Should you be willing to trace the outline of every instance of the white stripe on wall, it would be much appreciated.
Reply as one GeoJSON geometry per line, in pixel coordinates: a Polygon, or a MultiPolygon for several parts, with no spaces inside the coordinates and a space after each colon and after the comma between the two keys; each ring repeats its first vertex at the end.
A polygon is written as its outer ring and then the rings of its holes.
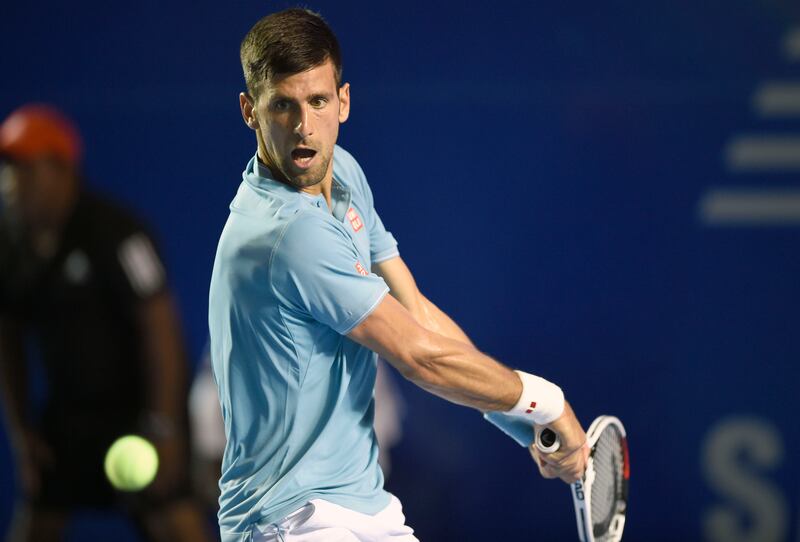
{"type": "Polygon", "coordinates": [[[702,222],[713,226],[800,225],[800,189],[783,189],[743,188],[739,189],[723,188],[715,188],[708,191],[701,199],[698,211],[702,222]]]}
{"type": "Polygon", "coordinates": [[[800,61],[800,28],[796,28],[789,31],[784,38],[783,47],[786,58],[792,62],[796,62],[800,61]]]}
{"type": "Polygon", "coordinates": [[[725,150],[725,159],[729,168],[735,171],[767,170],[772,171],[800,171],[800,137],[796,136],[768,135],[759,135],[757,136],[739,136],[730,141],[725,150]]]}
{"type": "Polygon", "coordinates": [[[761,85],[757,90],[753,98],[753,105],[758,114],[764,117],[796,117],[800,116],[800,82],[768,82],[761,85]]]}

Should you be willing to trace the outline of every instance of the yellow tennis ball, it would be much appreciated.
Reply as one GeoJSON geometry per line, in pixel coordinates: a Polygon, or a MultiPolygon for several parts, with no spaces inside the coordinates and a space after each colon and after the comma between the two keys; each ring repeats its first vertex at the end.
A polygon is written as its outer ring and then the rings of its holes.
{"type": "Polygon", "coordinates": [[[116,440],[109,449],[106,455],[104,463],[105,472],[111,484],[116,488],[123,491],[139,491],[151,483],[157,473],[159,460],[155,447],[148,441],[140,436],[132,435],[127,435],[116,440]]]}

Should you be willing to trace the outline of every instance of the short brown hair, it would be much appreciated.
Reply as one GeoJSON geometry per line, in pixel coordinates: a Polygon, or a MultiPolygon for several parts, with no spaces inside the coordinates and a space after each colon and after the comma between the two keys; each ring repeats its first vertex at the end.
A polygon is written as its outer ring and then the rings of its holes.
{"type": "Polygon", "coordinates": [[[303,8],[291,8],[267,16],[259,20],[244,37],[240,49],[240,56],[247,89],[250,95],[255,98],[262,83],[268,82],[277,75],[289,75],[304,72],[331,60],[334,66],[337,87],[341,85],[342,75],[342,65],[339,44],[332,30],[319,14],[303,8]]]}

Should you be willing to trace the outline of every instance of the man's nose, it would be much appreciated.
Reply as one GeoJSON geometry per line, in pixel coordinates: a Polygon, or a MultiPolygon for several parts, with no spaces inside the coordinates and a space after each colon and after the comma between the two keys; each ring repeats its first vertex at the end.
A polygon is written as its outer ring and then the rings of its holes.
{"type": "Polygon", "coordinates": [[[294,130],[294,133],[304,139],[313,134],[313,127],[311,121],[311,114],[308,106],[301,106],[299,109],[294,130]]]}

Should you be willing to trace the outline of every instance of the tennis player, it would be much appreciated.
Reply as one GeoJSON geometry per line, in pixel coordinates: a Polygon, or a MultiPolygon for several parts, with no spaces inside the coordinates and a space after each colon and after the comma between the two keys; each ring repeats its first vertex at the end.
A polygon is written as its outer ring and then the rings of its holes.
{"type": "Polygon", "coordinates": [[[416,541],[412,528],[407,527],[399,500],[384,490],[373,426],[373,393],[377,354],[388,360],[404,377],[443,399],[479,410],[526,446],[532,444],[534,424],[548,425],[560,435],[563,445],[557,454],[536,457],[542,474],[572,482],[582,474],[585,461],[585,435],[559,387],[534,375],[512,370],[478,351],[461,329],[419,291],[390,234],[379,219],[365,175],[354,158],[336,144],[340,124],[347,120],[350,107],[350,85],[342,82],[342,61],[336,37],[320,16],[303,9],[291,9],[264,17],[246,34],[240,49],[247,90],[239,95],[243,120],[256,134],[257,152],[248,163],[219,242],[210,287],[210,323],[212,365],[219,392],[227,439],[222,468],[219,520],[223,541],[416,541]]]}

